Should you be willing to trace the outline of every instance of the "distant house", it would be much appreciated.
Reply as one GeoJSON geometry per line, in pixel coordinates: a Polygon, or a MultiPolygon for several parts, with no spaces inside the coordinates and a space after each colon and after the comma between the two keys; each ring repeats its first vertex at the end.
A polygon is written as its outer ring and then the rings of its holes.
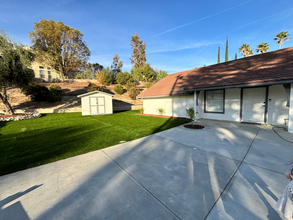
{"type": "MultiPolygon", "coordinates": [[[[34,71],[35,77],[36,80],[39,81],[54,82],[60,80],[61,78],[57,71],[54,68],[46,66],[43,64],[38,63],[40,62],[34,61],[31,65],[31,69],[34,71]]],[[[24,46],[22,47],[28,50],[31,50],[31,47],[27,46],[24,46]]]]}
{"type": "Polygon", "coordinates": [[[34,61],[31,66],[34,72],[36,80],[38,81],[55,82],[61,80],[61,78],[57,71],[55,70],[51,67],[45,66],[35,61],[34,61]]]}
{"type": "Polygon", "coordinates": [[[293,47],[288,48],[262,54],[236,60],[177,73],[169,75],[162,80],[139,95],[137,99],[143,99],[144,114],[157,114],[157,108],[164,108],[167,116],[187,117],[184,108],[194,107],[197,112],[197,118],[201,118],[241,122],[264,123],[276,125],[288,125],[288,131],[293,133],[293,47]]]}

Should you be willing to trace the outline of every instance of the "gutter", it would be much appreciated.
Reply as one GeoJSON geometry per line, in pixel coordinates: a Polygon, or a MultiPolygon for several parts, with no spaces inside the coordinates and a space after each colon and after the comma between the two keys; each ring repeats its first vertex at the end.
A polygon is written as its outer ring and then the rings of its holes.
{"type": "Polygon", "coordinates": [[[220,89],[237,88],[254,87],[268,86],[273,85],[284,84],[293,83],[293,80],[288,80],[290,81],[281,81],[273,82],[261,83],[249,84],[239,85],[229,86],[215,87],[211,87],[195,89],[188,90],[184,90],[184,92],[188,93],[189,92],[197,91],[208,90],[216,90],[220,89]]]}
{"type": "Polygon", "coordinates": [[[191,94],[187,94],[183,93],[185,94],[179,94],[171,95],[157,96],[142,97],[139,97],[135,98],[139,100],[140,99],[157,98],[163,98],[167,97],[180,96],[184,96],[193,95],[191,94]]]}

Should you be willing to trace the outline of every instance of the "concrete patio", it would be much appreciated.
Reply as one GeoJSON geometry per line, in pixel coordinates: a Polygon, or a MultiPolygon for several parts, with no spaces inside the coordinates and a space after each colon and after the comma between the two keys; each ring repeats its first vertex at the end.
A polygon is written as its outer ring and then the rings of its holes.
{"type": "Polygon", "coordinates": [[[293,135],[286,132],[281,128],[275,128],[275,132],[272,127],[208,120],[202,120],[198,122],[206,127],[201,130],[190,130],[181,126],[130,142],[30,169],[14,173],[0,177],[0,219],[19,219],[23,220],[34,219],[143,219],[205,219],[210,220],[221,219],[225,220],[234,219],[241,220],[268,219],[272,220],[285,219],[275,208],[275,203],[289,181],[282,175],[291,169],[293,146],[293,135]],[[285,141],[282,137],[292,142],[285,141]]]}

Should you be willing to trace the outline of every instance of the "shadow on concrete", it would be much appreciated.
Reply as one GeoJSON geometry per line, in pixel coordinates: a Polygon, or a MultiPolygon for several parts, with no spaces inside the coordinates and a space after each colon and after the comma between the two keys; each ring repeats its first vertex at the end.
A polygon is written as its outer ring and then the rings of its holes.
{"type": "MultiPolygon", "coordinates": [[[[261,217],[256,214],[268,212],[266,219],[282,220],[275,208],[270,204],[267,198],[271,197],[270,198],[277,202],[278,198],[270,189],[266,182],[252,169],[251,169],[249,164],[242,163],[235,175],[232,177],[231,181],[221,197],[222,201],[218,201],[213,208],[218,210],[214,211],[211,219],[239,219],[240,214],[243,219],[258,219],[261,217]],[[237,185],[234,187],[235,181],[238,181],[237,185]],[[257,200],[257,207],[251,207],[256,204],[257,200]],[[265,206],[266,210],[260,208],[265,206]],[[226,214],[219,214],[223,211],[226,214]],[[223,210],[218,209],[223,206],[223,210]],[[253,201],[251,205],[249,200],[253,201]],[[259,210],[259,213],[254,211],[259,210]],[[252,191],[254,192],[252,198],[252,191]]],[[[239,164],[235,163],[235,167],[239,167],[239,164]]],[[[229,142],[228,138],[225,140],[229,142]]],[[[232,161],[236,162],[235,160],[232,161]]]]}
{"type": "MultiPolygon", "coordinates": [[[[215,200],[223,189],[228,179],[221,177],[222,171],[230,174],[235,168],[231,169],[232,162],[226,165],[226,158],[222,157],[215,157],[206,152],[200,151],[200,152],[172,141],[167,141],[160,137],[155,137],[162,140],[162,145],[154,148],[151,144],[153,136],[151,136],[134,143],[132,147],[128,148],[111,157],[118,163],[120,168],[107,179],[102,176],[109,172],[112,166],[117,166],[111,160],[102,167],[99,167],[96,172],[89,177],[73,192],[41,215],[36,219],[53,219],[59,217],[65,217],[69,219],[75,218],[79,216],[90,219],[138,219],[142,216],[147,216],[147,219],[167,219],[162,217],[160,210],[167,211],[170,215],[168,219],[203,219],[213,205],[215,200]],[[129,175],[137,181],[137,183],[145,188],[144,192],[152,193],[155,197],[147,200],[147,204],[142,203],[143,198],[137,195],[137,191],[126,185],[129,175]],[[133,199],[135,203],[129,204],[127,203],[129,198],[133,199]],[[157,149],[164,152],[162,155],[158,155],[157,149]],[[121,177],[125,170],[129,174],[121,177]],[[155,206],[155,209],[147,209],[151,206],[155,206]],[[120,195],[118,199],[116,196],[116,192],[120,195]],[[158,166],[153,162],[158,161],[158,166]]],[[[153,133],[160,131],[167,122],[154,130],[153,133]]]]}
{"type": "MultiPolygon", "coordinates": [[[[241,161],[234,160],[208,152],[184,145],[156,136],[150,136],[129,143],[125,145],[119,145],[115,147],[103,150],[105,154],[110,156],[109,160],[102,165],[98,165],[95,171],[90,175],[73,191],[41,214],[37,219],[116,219],[206,219],[210,211],[241,161]],[[141,186],[138,194],[137,185],[141,186]],[[132,182],[133,178],[137,183],[132,182]]],[[[277,199],[263,179],[249,167],[244,173],[240,168],[239,172],[247,183],[252,187],[268,210],[268,219],[280,219],[278,214],[266,199],[267,196],[277,199]],[[248,173],[252,178],[247,178],[248,173]]],[[[239,203],[233,195],[225,197],[237,206],[235,210],[226,205],[226,201],[220,203],[227,214],[234,219],[239,219],[239,203]]],[[[241,210],[252,219],[259,219],[247,206],[241,206],[241,210]]],[[[153,130],[153,133],[160,131],[170,122],[171,118],[153,130]]],[[[223,219],[223,213],[216,211],[213,219],[223,219]]],[[[215,131],[214,135],[223,136],[222,132],[215,131]]],[[[249,201],[240,201],[249,205],[249,201]]]]}
{"type": "Polygon", "coordinates": [[[19,192],[4,199],[0,200],[0,217],[3,216],[7,218],[5,219],[13,219],[30,220],[30,219],[23,207],[20,201],[18,201],[6,207],[5,206],[10,203],[22,196],[26,194],[27,194],[43,185],[42,183],[41,185],[37,185],[33,186],[25,191],[19,192]],[[17,217],[16,215],[17,213],[17,217]]]}

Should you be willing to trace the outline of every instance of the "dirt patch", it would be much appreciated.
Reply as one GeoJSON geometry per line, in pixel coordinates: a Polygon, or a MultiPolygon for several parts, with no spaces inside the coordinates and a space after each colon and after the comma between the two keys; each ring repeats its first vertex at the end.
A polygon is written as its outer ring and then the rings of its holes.
{"type": "Polygon", "coordinates": [[[189,125],[184,125],[185,128],[194,129],[202,129],[205,127],[201,125],[197,125],[187,124],[189,125]]]}
{"type": "Polygon", "coordinates": [[[180,120],[191,121],[190,119],[182,117],[167,116],[162,115],[158,115],[148,114],[139,113],[135,115],[149,116],[156,117],[167,118],[176,119],[180,120]]]}

